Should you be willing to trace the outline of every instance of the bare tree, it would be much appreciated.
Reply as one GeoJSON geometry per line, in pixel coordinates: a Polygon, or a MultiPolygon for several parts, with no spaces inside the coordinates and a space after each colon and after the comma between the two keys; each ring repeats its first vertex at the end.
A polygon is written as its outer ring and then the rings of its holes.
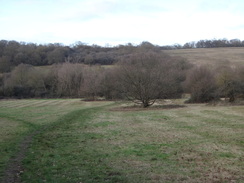
{"type": "Polygon", "coordinates": [[[5,77],[4,82],[4,90],[11,92],[13,96],[22,97],[32,97],[37,96],[41,94],[41,92],[45,91],[45,87],[42,74],[36,69],[33,66],[25,64],[21,64],[15,68],[9,75],[9,77],[5,77]]]}
{"type": "Polygon", "coordinates": [[[229,99],[229,102],[234,102],[235,100],[238,96],[243,94],[244,84],[244,67],[242,66],[240,66],[237,68],[229,66],[230,67],[226,66],[227,67],[219,68],[218,71],[217,78],[217,82],[219,90],[221,96],[225,97],[225,100],[229,99]]]}
{"type": "Polygon", "coordinates": [[[102,79],[101,84],[102,94],[107,100],[120,99],[122,98],[120,89],[121,87],[119,86],[121,86],[118,79],[118,75],[116,66],[114,66],[105,69],[103,75],[102,74],[102,79]]]}
{"type": "Polygon", "coordinates": [[[81,92],[87,99],[92,100],[96,100],[96,96],[97,98],[101,93],[102,89],[101,84],[104,72],[104,70],[102,67],[98,66],[88,66],[90,67],[85,67],[83,70],[83,74],[84,80],[83,85],[81,88],[81,92]]]}
{"type": "Polygon", "coordinates": [[[57,85],[58,90],[58,94],[62,96],[79,96],[81,86],[83,82],[83,69],[84,65],[68,63],[64,63],[64,64],[58,66],[57,77],[58,87],[57,85]]]}
{"type": "Polygon", "coordinates": [[[237,76],[238,81],[239,85],[238,83],[239,89],[239,93],[242,98],[244,98],[244,66],[240,66],[237,70],[238,78],[237,76]]]}
{"type": "Polygon", "coordinates": [[[121,84],[122,88],[122,91],[128,99],[133,101],[136,103],[140,104],[144,107],[147,107],[153,104],[157,98],[158,98],[162,95],[163,91],[169,89],[170,83],[172,82],[172,78],[170,76],[172,72],[171,67],[171,63],[167,56],[165,57],[158,53],[152,52],[140,52],[134,54],[123,60],[120,63],[119,71],[118,71],[121,84]]]}
{"type": "Polygon", "coordinates": [[[216,93],[217,88],[214,74],[212,71],[205,66],[201,66],[195,68],[188,73],[185,84],[186,90],[187,90],[191,93],[191,97],[189,102],[200,102],[200,103],[204,102],[208,102],[215,99],[217,91],[216,93]]]}
{"type": "Polygon", "coordinates": [[[17,66],[11,73],[11,78],[12,82],[16,85],[23,86],[27,84],[29,79],[30,75],[29,76],[30,71],[34,69],[34,67],[30,65],[25,64],[21,64],[17,66]]]}

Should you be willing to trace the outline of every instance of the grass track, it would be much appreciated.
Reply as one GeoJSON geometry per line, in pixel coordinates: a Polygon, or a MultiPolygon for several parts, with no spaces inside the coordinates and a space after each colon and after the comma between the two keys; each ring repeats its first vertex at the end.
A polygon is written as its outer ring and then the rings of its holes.
{"type": "MultiPolygon", "coordinates": [[[[78,100],[22,100],[20,101],[4,101],[0,106],[4,105],[0,113],[4,128],[12,131],[8,138],[17,143],[24,134],[28,134],[31,130],[46,126],[42,132],[35,137],[24,160],[24,171],[22,175],[22,181],[27,183],[32,182],[55,182],[59,183],[66,182],[171,182],[243,182],[244,163],[244,135],[243,106],[216,107],[200,105],[188,105],[184,108],[161,110],[144,110],[130,111],[110,110],[112,106],[105,106],[111,103],[91,102],[86,103],[78,100]],[[20,120],[33,124],[33,127],[21,122],[20,120]],[[20,129],[20,133],[15,134],[20,129]]],[[[5,144],[5,148],[15,147],[13,143],[10,147],[3,138],[1,144],[5,144]]],[[[1,158],[1,162],[7,162],[9,153],[5,153],[5,158],[1,158]]],[[[13,150],[12,155],[17,151],[13,150]]],[[[3,134],[5,130],[0,130],[3,134]]]]}
{"type": "Polygon", "coordinates": [[[52,124],[51,128],[49,128],[43,133],[37,136],[30,150],[30,153],[24,163],[26,168],[26,173],[23,177],[24,182],[31,182],[31,180],[39,180],[36,182],[57,182],[61,183],[72,182],[105,182],[107,180],[118,182],[124,180],[119,176],[113,175],[113,170],[102,160],[107,157],[107,154],[101,152],[91,146],[90,141],[91,140],[102,138],[99,134],[93,133],[83,133],[83,130],[87,128],[87,122],[92,119],[93,114],[102,109],[96,108],[91,109],[84,109],[70,112],[61,119],[52,124]],[[41,161],[36,157],[42,157],[41,161]],[[44,169],[43,167],[49,167],[44,169]]]}
{"type": "Polygon", "coordinates": [[[19,145],[25,138],[27,136],[35,131],[47,126],[51,126],[54,122],[61,118],[68,113],[75,110],[89,108],[94,106],[105,105],[105,104],[101,102],[87,103],[83,102],[78,99],[70,99],[66,100],[60,99],[55,100],[41,99],[37,100],[35,99],[33,100],[4,100],[0,101],[0,137],[1,135],[0,144],[0,152],[1,156],[0,161],[0,181],[4,176],[4,172],[11,158],[14,158],[16,153],[18,153],[19,149],[19,145]]]}

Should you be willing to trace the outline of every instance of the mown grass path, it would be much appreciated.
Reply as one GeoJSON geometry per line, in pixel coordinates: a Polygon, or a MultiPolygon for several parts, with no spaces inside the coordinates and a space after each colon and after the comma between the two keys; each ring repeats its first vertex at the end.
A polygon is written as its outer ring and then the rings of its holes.
{"type": "Polygon", "coordinates": [[[23,161],[26,157],[26,153],[29,147],[33,142],[33,138],[35,139],[39,135],[46,132],[46,131],[54,129],[56,125],[62,125],[67,121],[70,123],[78,117],[76,116],[83,116],[82,114],[87,108],[91,108],[95,106],[106,105],[106,103],[97,103],[95,102],[92,104],[85,103],[78,100],[14,100],[7,101],[1,101],[0,104],[0,123],[1,127],[0,134],[1,134],[0,147],[1,156],[0,161],[0,181],[5,183],[6,182],[10,183],[12,182],[16,183],[21,182],[21,177],[25,170],[23,165],[23,161]],[[78,108],[80,110],[74,110],[78,108]]]}
{"type": "Polygon", "coordinates": [[[94,114],[98,113],[104,108],[98,107],[95,108],[78,110],[69,113],[51,125],[42,132],[36,136],[28,154],[24,162],[26,173],[23,174],[23,182],[29,182],[34,179],[38,182],[56,182],[60,183],[75,182],[105,182],[109,181],[116,182],[123,182],[123,178],[120,174],[116,172],[104,161],[109,155],[93,147],[91,142],[103,137],[98,134],[84,131],[89,127],[88,123],[94,116],[94,114]],[[39,160],[38,157],[42,157],[39,160]]]}
{"type": "Polygon", "coordinates": [[[23,159],[24,159],[30,145],[34,136],[37,135],[40,131],[41,130],[37,130],[33,132],[24,137],[24,139],[18,144],[17,149],[18,150],[9,160],[1,182],[6,183],[20,183],[21,181],[21,173],[23,173],[24,169],[22,163],[23,159]]]}
{"type": "Polygon", "coordinates": [[[38,182],[63,183],[84,182],[88,183],[99,182],[127,182],[131,183],[144,182],[193,182],[232,182],[241,183],[244,179],[244,148],[243,144],[244,140],[244,106],[220,106],[216,107],[196,104],[187,105],[183,108],[161,109],[137,109],[129,108],[125,109],[119,104],[114,104],[107,102],[82,102],[78,100],[24,100],[20,101],[7,101],[0,104],[0,110],[1,126],[0,133],[5,135],[0,144],[4,157],[0,159],[1,166],[5,168],[12,156],[18,154],[18,145],[25,141],[23,137],[30,136],[34,132],[41,131],[34,134],[21,162],[23,169],[20,175],[21,181],[27,183],[38,182]],[[2,147],[7,151],[2,150],[2,147]]]}

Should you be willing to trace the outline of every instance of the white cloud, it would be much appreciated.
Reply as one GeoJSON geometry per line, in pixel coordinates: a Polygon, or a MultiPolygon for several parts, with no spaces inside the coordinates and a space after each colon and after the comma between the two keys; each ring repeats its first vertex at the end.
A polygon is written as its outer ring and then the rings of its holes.
{"type": "Polygon", "coordinates": [[[185,0],[187,1],[175,0],[170,1],[162,0],[152,0],[148,1],[138,0],[126,0],[122,1],[118,0],[44,0],[40,1],[34,0],[25,1],[21,0],[10,0],[8,1],[0,2],[0,6],[3,2],[3,10],[0,10],[0,25],[5,28],[0,29],[1,39],[13,39],[25,41],[46,43],[49,42],[61,42],[66,44],[70,44],[79,41],[85,42],[91,44],[102,44],[109,43],[115,45],[129,42],[136,43],[143,41],[149,41],[155,44],[161,45],[178,43],[182,44],[188,41],[196,41],[201,39],[224,38],[237,38],[244,39],[243,34],[244,15],[239,7],[243,7],[244,3],[238,0],[234,0],[230,3],[229,1],[223,1],[216,3],[211,0],[185,0]]]}

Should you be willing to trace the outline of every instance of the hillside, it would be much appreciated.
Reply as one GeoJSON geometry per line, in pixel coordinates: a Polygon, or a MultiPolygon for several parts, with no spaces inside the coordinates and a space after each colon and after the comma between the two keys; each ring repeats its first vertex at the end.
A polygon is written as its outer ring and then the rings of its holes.
{"type": "Polygon", "coordinates": [[[14,41],[0,40],[0,73],[10,72],[15,67],[22,63],[34,66],[43,66],[66,62],[93,65],[99,64],[100,65],[111,65],[123,59],[136,52],[149,52],[151,51],[155,52],[163,51],[174,56],[182,56],[194,63],[213,63],[218,65],[224,63],[242,63],[244,55],[244,41],[236,40],[201,40],[197,42],[187,43],[183,46],[179,45],[159,46],[145,41],[138,45],[127,44],[125,45],[120,45],[113,47],[103,47],[96,45],[89,45],[81,43],[74,44],[73,46],[65,46],[61,44],[54,44],[38,45],[34,43],[26,43],[14,41]]]}
{"type": "Polygon", "coordinates": [[[206,64],[211,66],[218,67],[224,65],[230,65],[228,64],[235,65],[237,64],[244,65],[244,48],[242,47],[237,47],[233,48],[207,48],[187,49],[167,50],[163,51],[171,56],[180,56],[185,58],[192,63],[198,65],[204,65],[206,64]]]}
{"type": "MultiPolygon", "coordinates": [[[[163,50],[163,52],[171,56],[182,57],[186,59],[191,63],[195,65],[207,65],[211,66],[218,67],[226,65],[244,65],[244,47],[230,47],[226,48],[206,48],[186,49],[185,49],[163,50]]],[[[36,66],[36,68],[46,69],[50,69],[52,65],[48,65],[44,66],[36,66]]],[[[104,68],[113,67],[110,65],[103,65],[104,68]]]]}

